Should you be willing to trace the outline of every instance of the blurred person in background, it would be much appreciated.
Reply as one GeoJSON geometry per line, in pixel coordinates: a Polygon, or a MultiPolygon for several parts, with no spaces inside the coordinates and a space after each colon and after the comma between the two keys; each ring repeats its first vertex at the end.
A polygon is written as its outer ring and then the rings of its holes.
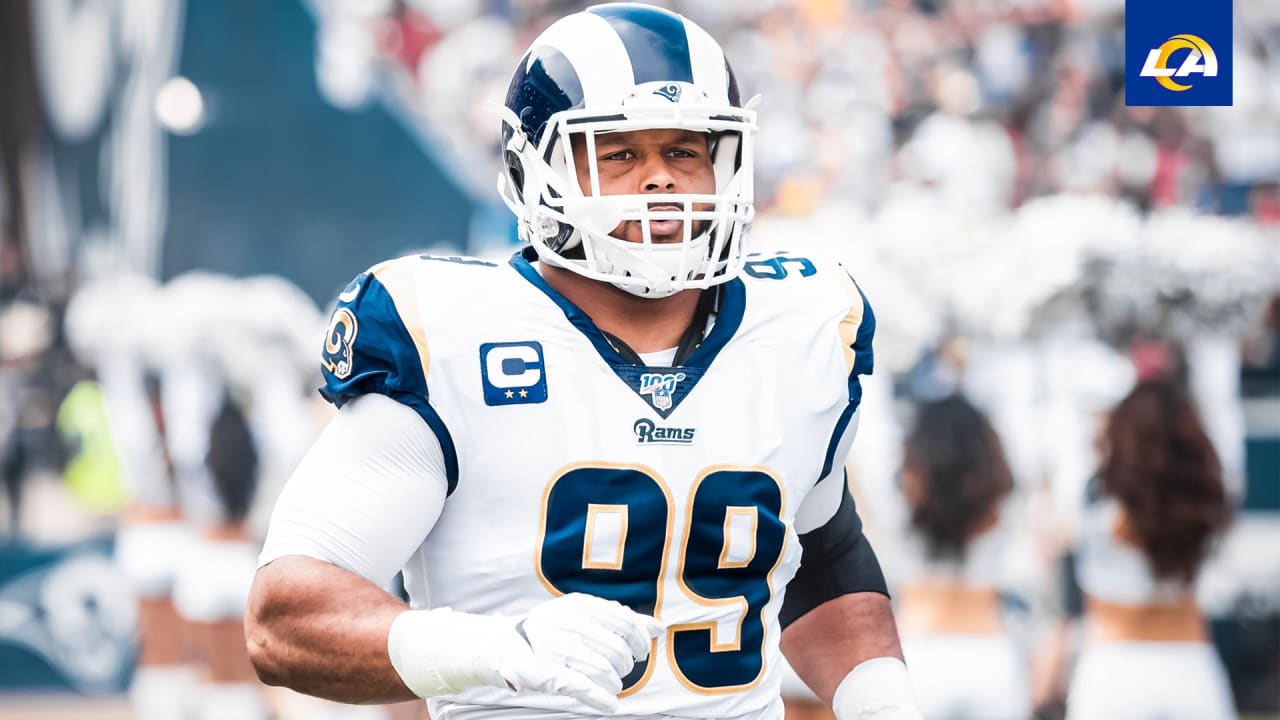
{"type": "Polygon", "coordinates": [[[933,720],[1012,720],[1025,718],[1031,713],[1025,657],[1001,624],[999,578],[1010,537],[1002,528],[1001,509],[1014,484],[999,439],[986,417],[960,394],[919,405],[914,426],[905,443],[901,482],[908,509],[911,534],[908,555],[915,564],[903,570],[897,594],[904,653],[923,714],[933,720]]]}
{"type": "Polygon", "coordinates": [[[164,720],[185,714],[198,673],[188,663],[185,626],[173,603],[174,580],[190,546],[191,530],[182,520],[165,445],[166,430],[159,381],[149,365],[142,326],[119,322],[119,317],[141,317],[140,312],[158,299],[153,282],[122,274],[106,281],[85,283],[72,298],[65,317],[66,338],[82,363],[88,366],[101,393],[107,427],[118,473],[128,499],[115,534],[114,561],[123,573],[138,604],[138,660],[128,694],[138,720],[164,720]]]}
{"type": "Polygon", "coordinates": [[[1084,597],[1084,643],[1067,692],[1067,717],[1071,720],[1117,719],[1222,720],[1236,717],[1230,689],[1223,666],[1209,640],[1205,621],[1195,598],[1194,582],[1215,537],[1228,526],[1231,514],[1218,459],[1186,392],[1171,380],[1151,379],[1140,382],[1109,416],[1101,441],[1102,460],[1079,537],[1075,572],[1084,597]]]}
{"type": "MultiPolygon", "coordinates": [[[[259,346],[238,312],[252,313],[240,284],[231,278],[206,272],[193,272],[177,277],[157,289],[156,307],[150,309],[150,330],[143,344],[149,365],[158,378],[158,404],[162,416],[164,453],[172,478],[173,505],[187,539],[172,575],[172,600],[188,646],[187,653],[197,684],[185,694],[183,713],[204,717],[243,717],[250,720],[267,716],[260,686],[236,644],[243,635],[240,620],[251,580],[257,543],[247,535],[245,520],[256,488],[259,453],[236,401],[227,357],[233,354],[255,358],[259,346]]],[[[258,312],[266,316],[270,309],[260,305],[258,312]]]]}
{"type": "MultiPolygon", "coordinates": [[[[40,473],[52,478],[67,459],[65,449],[55,429],[60,399],[80,371],[68,360],[65,348],[59,347],[54,314],[45,304],[29,298],[16,298],[9,301],[0,300],[0,475],[4,479],[8,533],[15,536],[23,531],[25,486],[40,473]]],[[[109,498],[94,509],[100,512],[110,511],[113,500],[109,498]]],[[[106,482],[106,495],[112,495],[111,482],[106,482]]]]}
{"type": "MultiPolygon", "coordinates": [[[[293,463],[314,433],[290,344],[312,341],[319,333],[320,313],[294,285],[271,276],[242,280],[196,272],[160,286],[126,275],[84,285],[68,311],[67,332],[80,357],[93,366],[106,416],[106,431],[130,505],[121,516],[115,544],[116,561],[129,578],[139,602],[139,654],[130,694],[135,715],[143,720],[183,717],[266,717],[262,688],[244,654],[242,616],[256,562],[258,540],[248,522],[262,473],[279,473],[281,465],[293,463]],[[116,319],[145,313],[149,322],[122,330],[116,319]]],[[[84,425],[83,411],[72,415],[68,404],[68,427],[84,425]]],[[[282,709],[282,717],[318,717],[315,707],[301,716],[282,709]]],[[[88,467],[76,474],[103,475],[102,467],[88,467]]],[[[88,483],[68,477],[71,489],[88,483]]]]}
{"type": "Polygon", "coordinates": [[[259,454],[245,414],[231,393],[224,393],[220,406],[208,428],[206,464],[221,510],[219,518],[203,527],[199,538],[194,541],[175,581],[174,602],[179,613],[191,627],[191,633],[206,673],[189,710],[198,719],[238,718],[244,720],[264,720],[268,715],[262,687],[249,663],[244,644],[243,616],[259,543],[250,536],[246,521],[257,489],[259,454]]]}
{"type": "Polygon", "coordinates": [[[174,583],[192,541],[191,529],[185,525],[175,499],[169,465],[163,449],[163,418],[160,406],[158,381],[140,368],[118,362],[98,369],[116,447],[130,496],[130,505],[121,515],[115,542],[115,561],[128,578],[138,601],[138,662],[129,691],[131,704],[138,720],[161,720],[186,713],[199,675],[189,662],[189,634],[173,600],[174,583]]]}

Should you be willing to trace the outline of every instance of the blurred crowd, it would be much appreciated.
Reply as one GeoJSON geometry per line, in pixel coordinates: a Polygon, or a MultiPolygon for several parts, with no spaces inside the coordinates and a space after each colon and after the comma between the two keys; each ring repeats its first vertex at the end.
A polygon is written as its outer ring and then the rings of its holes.
{"type": "MultiPolygon", "coordinates": [[[[1142,210],[1176,205],[1213,213],[1251,216],[1266,224],[1280,221],[1280,9],[1266,0],[1236,1],[1234,106],[1227,108],[1169,108],[1124,107],[1124,4],[1117,0],[751,0],[739,3],[667,2],[721,39],[746,95],[762,95],[756,184],[764,211],[804,212],[827,202],[851,203],[868,211],[881,204],[893,182],[903,180],[936,187],[944,201],[974,216],[1018,206],[1032,197],[1063,192],[1093,192],[1126,198],[1142,210]]],[[[376,67],[395,67],[403,95],[487,185],[498,132],[483,103],[502,97],[519,55],[541,28],[582,3],[558,1],[314,0],[321,23],[318,71],[322,86],[336,102],[355,103],[366,97],[376,67]]]]}
{"type": "MultiPolygon", "coordinates": [[[[757,153],[758,222],[751,241],[762,251],[815,247],[844,256],[878,312],[877,373],[869,384],[850,473],[861,512],[898,597],[905,636],[922,674],[940,657],[981,655],[1005,686],[968,688],[1010,699],[1009,716],[1061,717],[1069,693],[1105,694],[1106,657],[1079,666],[1070,658],[1097,638],[1072,621],[1136,583],[1172,581],[1177,600],[1220,619],[1249,609],[1264,620],[1261,657],[1207,665],[1243,708],[1280,713],[1280,572],[1274,554],[1276,508],[1250,514],[1250,498],[1280,482],[1280,467],[1250,472],[1245,440],[1252,434],[1280,437],[1280,53],[1280,2],[1235,0],[1235,105],[1226,109],[1125,107],[1122,0],[753,0],[719,3],[667,2],[722,40],[746,94],[763,95],[757,153]],[[1192,481],[1153,471],[1147,489],[1169,482],[1170,495],[1135,495],[1108,465],[1119,438],[1150,419],[1133,409],[1125,426],[1111,410],[1146,402],[1174,403],[1192,420],[1163,437],[1168,453],[1197,452],[1192,481]],[[1125,570],[1105,563],[1117,514],[1130,516],[1130,547],[1146,547],[1165,519],[1193,537],[1150,577],[1101,578],[1125,570]],[[1211,512],[1193,519],[1177,513],[1195,482],[1211,512]],[[952,645],[939,636],[996,636],[996,644],[952,645]],[[1069,687],[1074,668],[1093,674],[1084,689],[1069,687]],[[955,512],[940,510],[938,497],[953,497],[955,512]]],[[[0,252],[0,467],[7,491],[3,527],[12,538],[53,544],[117,530],[116,552],[141,601],[134,622],[148,628],[184,620],[209,629],[236,620],[273,494],[326,418],[314,405],[324,312],[286,280],[190,274],[161,283],[124,273],[37,288],[27,280],[25,238],[7,226],[0,252]],[[173,556],[179,546],[212,572],[183,578],[173,556]]],[[[325,98],[341,109],[375,102],[386,83],[482,202],[492,202],[499,123],[483,104],[501,99],[520,52],[544,26],[583,3],[547,0],[308,0],[316,20],[316,79],[325,98]]],[[[254,681],[225,656],[226,627],[202,640],[209,718],[265,712],[244,690],[254,681]]],[[[175,647],[143,648],[134,693],[159,718],[193,698],[172,692],[190,659],[175,647]]],[[[1107,625],[1129,639],[1146,637],[1112,607],[1107,625]]],[[[316,718],[338,710],[296,709],[277,697],[276,712],[316,718]]],[[[361,268],[332,268],[335,285],[361,268]]],[[[988,705],[958,717],[994,718],[988,705]]],[[[1204,650],[1211,637],[1179,639],[1204,650]]]]}

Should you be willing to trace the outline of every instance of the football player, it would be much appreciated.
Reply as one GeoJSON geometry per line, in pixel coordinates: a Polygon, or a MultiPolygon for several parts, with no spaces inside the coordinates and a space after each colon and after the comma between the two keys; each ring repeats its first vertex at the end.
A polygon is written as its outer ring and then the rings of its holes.
{"type": "Polygon", "coordinates": [[[564,17],[537,37],[514,73],[504,108],[501,189],[529,246],[503,264],[458,257],[409,256],[381,264],[358,276],[341,294],[324,342],[322,394],[342,408],[299,466],[277,503],[247,612],[247,639],[258,673],[268,682],[351,703],[427,698],[432,718],[779,718],[782,653],[841,720],[917,719],[880,568],[864,537],[841,469],[857,425],[861,376],[872,370],[874,316],[845,269],[799,253],[744,254],[743,241],[752,220],[753,102],[743,103],[722,49],[704,30],[677,14],[643,5],[609,4],[564,17]],[[401,568],[413,609],[379,589],[401,568]]]}

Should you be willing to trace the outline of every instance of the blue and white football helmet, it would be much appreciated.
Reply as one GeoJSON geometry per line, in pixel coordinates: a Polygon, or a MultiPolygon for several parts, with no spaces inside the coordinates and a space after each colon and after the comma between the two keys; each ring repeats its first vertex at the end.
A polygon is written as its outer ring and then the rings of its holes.
{"type": "Polygon", "coordinates": [[[643,297],[666,297],[687,288],[706,288],[732,279],[741,271],[744,240],[754,215],[752,165],[756,99],[743,105],[733,73],[719,44],[701,27],[673,12],[641,4],[603,4],[565,17],[547,28],[532,44],[517,66],[502,110],[504,168],[498,179],[499,193],[518,218],[520,237],[532,245],[542,260],[643,297]],[[685,129],[708,134],[716,182],[716,194],[601,195],[594,140],[601,133],[664,128],[685,129]],[[684,238],[678,243],[653,243],[648,221],[682,219],[684,238]],[[569,138],[586,143],[591,191],[585,194],[579,185],[569,138]],[[638,221],[643,229],[643,243],[628,242],[610,234],[623,221],[638,221]]]}

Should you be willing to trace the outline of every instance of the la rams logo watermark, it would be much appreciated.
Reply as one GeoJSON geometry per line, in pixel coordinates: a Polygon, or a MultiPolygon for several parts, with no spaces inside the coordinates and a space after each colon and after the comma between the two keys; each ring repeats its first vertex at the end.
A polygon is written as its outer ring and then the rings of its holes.
{"type": "Polygon", "coordinates": [[[492,406],[541,403],[547,400],[547,383],[542,345],[535,341],[488,343],[480,345],[480,362],[484,399],[486,404],[492,406]]]}
{"type": "Polygon", "coordinates": [[[637,444],[643,445],[654,444],[677,445],[692,445],[696,432],[695,428],[665,427],[658,426],[653,420],[642,418],[635,421],[633,425],[633,431],[637,440],[637,444]]]}
{"type": "Polygon", "coordinates": [[[339,381],[350,377],[353,365],[353,346],[358,333],[358,324],[356,316],[349,308],[339,307],[333,314],[326,335],[324,351],[321,361],[322,367],[339,381]]]}
{"type": "Polygon", "coordinates": [[[1204,2],[1200,0],[1129,0],[1126,4],[1126,104],[1148,106],[1197,106],[1230,105],[1232,101],[1232,2],[1204,2]]]}
{"type": "Polygon", "coordinates": [[[679,372],[675,373],[645,373],[641,375],[638,392],[642,396],[649,396],[650,401],[655,408],[662,411],[669,410],[672,406],[672,398],[677,388],[678,383],[686,379],[685,373],[679,372]]]}
{"type": "Polygon", "coordinates": [[[1211,46],[1201,38],[1188,34],[1180,34],[1169,38],[1157,48],[1151,49],[1140,73],[1141,77],[1152,77],[1162,86],[1174,92],[1184,92],[1190,89],[1189,76],[1199,74],[1205,77],[1216,77],[1218,73],[1218,64],[1216,55],[1211,46]],[[1169,66],[1170,57],[1177,51],[1183,49],[1191,51],[1184,55],[1181,64],[1176,68],[1169,66]],[[1188,78],[1187,85],[1174,78],[1188,78]]]}

